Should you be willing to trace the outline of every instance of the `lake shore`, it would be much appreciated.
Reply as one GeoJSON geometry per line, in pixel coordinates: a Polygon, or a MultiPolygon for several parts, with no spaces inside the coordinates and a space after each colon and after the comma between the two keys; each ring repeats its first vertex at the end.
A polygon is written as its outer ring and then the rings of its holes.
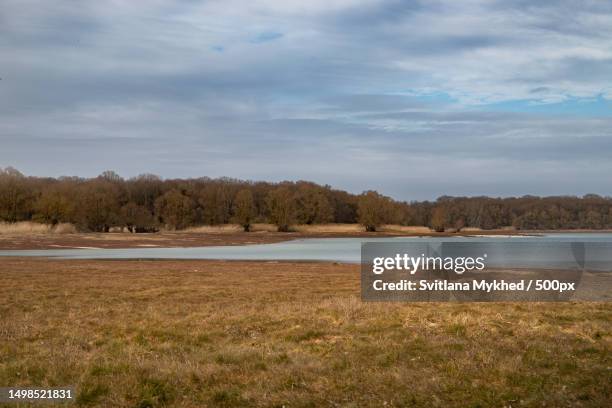
{"type": "Polygon", "coordinates": [[[452,233],[395,232],[391,231],[371,232],[276,232],[272,231],[244,232],[191,232],[187,231],[132,234],[128,233],[81,233],[59,234],[30,233],[0,234],[0,250],[14,250],[102,248],[112,249],[125,248],[164,248],[249,245],[274,243],[307,238],[404,237],[455,237],[464,236],[468,237],[495,236],[530,236],[548,233],[578,233],[611,232],[607,230],[558,230],[536,231],[480,230],[471,230],[466,232],[452,233]]]}
{"type": "Polygon", "coordinates": [[[0,250],[35,249],[106,248],[189,247],[243,245],[273,243],[306,238],[390,237],[404,236],[409,237],[444,237],[494,235],[502,236],[509,235],[535,235],[538,231],[519,231],[506,229],[490,230],[466,229],[460,232],[434,232],[425,227],[383,226],[376,232],[365,232],[362,227],[356,224],[338,224],[303,226],[296,226],[293,232],[276,232],[273,226],[266,224],[258,224],[253,232],[244,232],[237,226],[204,227],[194,228],[183,231],[133,234],[125,232],[97,233],[46,233],[27,230],[20,232],[0,232],[0,250]]]}
{"type": "Polygon", "coordinates": [[[76,261],[0,258],[0,308],[3,318],[0,324],[0,383],[14,386],[64,384],[75,384],[80,406],[334,406],[477,406],[608,406],[611,402],[609,358],[612,311],[611,303],[576,302],[554,303],[363,303],[359,297],[359,266],[329,263],[184,261],[76,261]]]}

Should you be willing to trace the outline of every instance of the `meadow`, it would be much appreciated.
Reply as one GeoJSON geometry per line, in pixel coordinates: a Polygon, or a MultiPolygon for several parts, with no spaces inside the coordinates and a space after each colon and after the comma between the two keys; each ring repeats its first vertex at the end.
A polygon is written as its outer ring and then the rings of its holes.
{"type": "Polygon", "coordinates": [[[6,258],[0,259],[0,386],[50,386],[75,385],[77,392],[76,406],[158,407],[249,406],[303,407],[504,406],[611,406],[612,362],[610,358],[612,307],[609,303],[363,303],[359,297],[359,266],[327,263],[187,261],[74,261],[6,258]]]}

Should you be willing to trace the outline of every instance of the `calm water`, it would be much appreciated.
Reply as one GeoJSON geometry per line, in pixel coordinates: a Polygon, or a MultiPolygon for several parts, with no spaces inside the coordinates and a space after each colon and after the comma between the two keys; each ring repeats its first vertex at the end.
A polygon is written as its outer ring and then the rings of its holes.
{"type": "Polygon", "coordinates": [[[65,259],[208,259],[231,260],[268,260],[332,261],[355,263],[360,262],[361,242],[387,242],[412,244],[405,248],[416,248],[422,245],[452,242],[479,243],[476,247],[483,248],[496,254],[495,259],[505,266],[559,266],[573,262],[577,244],[584,243],[586,261],[598,265],[597,269],[612,270],[612,233],[557,233],[537,236],[502,236],[439,238],[422,237],[370,238],[340,238],[304,239],[272,244],[237,246],[221,246],[186,248],[140,248],[118,249],[61,249],[39,250],[18,250],[0,251],[0,256],[16,256],[55,257],[65,259]]]}

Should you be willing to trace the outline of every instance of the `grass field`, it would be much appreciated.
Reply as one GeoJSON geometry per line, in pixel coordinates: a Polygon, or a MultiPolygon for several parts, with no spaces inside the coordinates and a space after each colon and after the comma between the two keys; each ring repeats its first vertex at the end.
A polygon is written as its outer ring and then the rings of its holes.
{"type": "Polygon", "coordinates": [[[264,263],[197,261],[71,261],[0,258],[0,386],[76,386],[78,406],[124,407],[281,406],[292,407],[507,406],[612,406],[612,360],[610,356],[612,311],[611,303],[404,304],[362,303],[359,298],[359,266],[317,263],[264,263]]]}

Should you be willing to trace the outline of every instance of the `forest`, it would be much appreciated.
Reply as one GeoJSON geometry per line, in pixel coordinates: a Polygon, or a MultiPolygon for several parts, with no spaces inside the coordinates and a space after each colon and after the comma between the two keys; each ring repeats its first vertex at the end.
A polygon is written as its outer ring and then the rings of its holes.
{"type": "Polygon", "coordinates": [[[48,224],[72,223],[81,231],[106,232],[118,227],[133,232],[154,232],[160,230],[176,230],[203,225],[239,224],[248,232],[254,223],[267,222],[276,225],[279,231],[290,231],[293,224],[360,223],[366,231],[375,231],[383,224],[393,224],[429,227],[438,232],[449,231],[458,232],[465,228],[495,229],[511,227],[521,230],[585,229],[612,229],[612,198],[589,194],[582,197],[570,196],[539,197],[531,196],[498,198],[484,197],[455,197],[443,196],[434,201],[396,201],[373,190],[355,194],[306,181],[272,183],[247,181],[228,178],[163,179],[156,175],[145,174],[125,180],[113,171],[107,171],[94,178],[64,177],[55,178],[25,176],[15,168],[0,168],[0,221],[11,223],[22,221],[31,221],[48,224]]]}

